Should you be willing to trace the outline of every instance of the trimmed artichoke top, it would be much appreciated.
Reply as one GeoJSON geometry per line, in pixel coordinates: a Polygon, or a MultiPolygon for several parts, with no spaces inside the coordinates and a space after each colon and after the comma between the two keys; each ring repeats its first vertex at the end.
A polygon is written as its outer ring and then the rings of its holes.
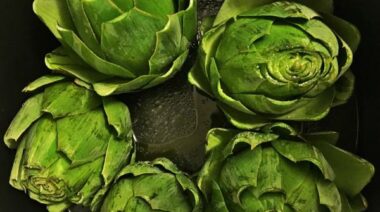
{"type": "Polygon", "coordinates": [[[128,108],[125,104],[110,97],[104,98],[99,97],[92,91],[66,80],[61,76],[45,76],[35,81],[25,88],[25,91],[32,91],[44,87],[43,91],[35,95],[26,101],[12,122],[4,137],[5,144],[12,149],[18,147],[10,178],[10,184],[17,189],[27,192],[31,198],[43,204],[47,204],[50,211],[62,211],[73,203],[86,206],[96,205],[101,197],[96,197],[96,192],[101,189],[106,189],[121,169],[130,162],[133,150],[131,121],[128,108]]]}
{"type": "Polygon", "coordinates": [[[34,11],[40,17],[62,44],[63,47],[47,55],[46,62],[49,68],[55,71],[76,77],[93,85],[96,92],[103,96],[134,91],[148,88],[161,83],[174,75],[181,67],[187,57],[189,45],[196,33],[197,20],[196,13],[196,0],[123,0],[69,0],[65,1],[57,0],[34,0],[34,11]]]}
{"type": "Polygon", "coordinates": [[[360,193],[363,188],[370,180],[374,173],[374,167],[368,162],[332,145],[337,139],[337,133],[329,132],[309,134],[302,137],[298,136],[295,130],[283,123],[277,123],[265,127],[258,131],[244,131],[224,129],[212,129],[208,135],[208,157],[204,166],[199,174],[198,185],[207,198],[208,211],[230,212],[237,211],[250,211],[254,212],[269,211],[319,211],[346,212],[363,211],[367,206],[365,199],[360,193]]]}
{"type": "Polygon", "coordinates": [[[170,160],[163,158],[158,158],[151,162],[138,162],[127,166],[119,173],[115,183],[105,197],[101,210],[102,212],[115,211],[149,211],[192,212],[198,212],[202,211],[202,200],[198,189],[188,176],[178,170],[176,166],[170,160]]]}
{"type": "MultiPolygon", "coordinates": [[[[331,28],[327,25],[319,14],[304,5],[292,2],[280,1],[258,7],[250,1],[244,3],[237,1],[230,1],[223,6],[226,11],[234,10],[237,14],[239,9],[243,10],[234,17],[228,17],[229,13],[221,11],[213,27],[205,33],[200,45],[198,61],[191,71],[189,78],[192,83],[215,98],[231,122],[239,128],[249,129],[266,124],[270,120],[284,120],[311,121],[318,120],[326,116],[332,106],[344,103],[351,95],[353,88],[354,78],[348,70],[352,62],[353,53],[349,45],[331,28]],[[240,2],[238,9],[230,6],[231,2],[240,2]],[[228,18],[220,19],[224,13],[228,18]]],[[[338,22],[342,25],[347,26],[347,22],[338,22]]],[[[333,20],[339,20],[329,15],[333,20]]]]}

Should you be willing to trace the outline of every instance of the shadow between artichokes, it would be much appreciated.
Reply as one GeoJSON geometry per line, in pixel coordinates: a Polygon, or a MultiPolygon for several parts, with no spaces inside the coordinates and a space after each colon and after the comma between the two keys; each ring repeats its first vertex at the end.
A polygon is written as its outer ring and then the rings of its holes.
{"type": "Polygon", "coordinates": [[[332,7],[332,1],[323,1],[317,5],[311,1],[303,2],[322,12],[318,13],[306,6],[295,2],[263,0],[244,1],[238,0],[226,0],[211,27],[205,32],[200,44],[197,61],[189,75],[189,81],[194,85],[216,99],[220,107],[224,112],[231,123],[242,129],[251,129],[268,124],[271,120],[310,121],[318,121],[327,115],[331,107],[345,103],[352,94],[354,86],[354,77],[349,70],[353,57],[353,53],[356,49],[360,40],[360,34],[354,26],[347,22],[331,15],[332,7]]]}
{"type": "Polygon", "coordinates": [[[172,77],[181,67],[186,59],[189,52],[188,48],[196,33],[197,21],[196,0],[127,0],[123,1],[117,0],[35,0],[33,6],[35,12],[47,26],[57,39],[62,43],[61,47],[46,56],[46,64],[52,70],[67,75],[73,76],[92,85],[95,91],[102,96],[137,91],[157,85],[172,77]]]}
{"type": "Polygon", "coordinates": [[[198,176],[198,186],[205,195],[207,200],[207,211],[229,212],[242,211],[260,212],[265,211],[316,211],[349,212],[363,211],[367,206],[365,199],[360,193],[363,188],[370,180],[375,172],[372,164],[333,145],[338,140],[338,134],[334,132],[324,132],[308,134],[301,136],[288,125],[281,123],[275,123],[264,127],[257,131],[243,131],[228,129],[213,129],[209,132],[207,145],[208,157],[204,166],[198,176]]]}
{"type": "Polygon", "coordinates": [[[102,198],[97,192],[102,189],[106,190],[120,170],[132,160],[133,150],[131,121],[127,105],[110,97],[100,97],[96,93],[67,80],[62,76],[51,75],[42,77],[33,82],[23,90],[27,92],[42,90],[26,101],[13,120],[4,137],[5,144],[10,148],[17,148],[16,154],[9,182],[16,189],[25,191],[33,199],[48,206],[48,211],[62,211],[74,204],[90,207],[95,207],[102,198]]]}
{"type": "Polygon", "coordinates": [[[176,166],[169,160],[165,158],[159,158],[149,162],[136,162],[125,167],[118,175],[115,183],[106,195],[100,211],[104,212],[115,211],[150,211],[191,212],[202,212],[202,200],[198,189],[188,176],[178,170],[176,166]]]}

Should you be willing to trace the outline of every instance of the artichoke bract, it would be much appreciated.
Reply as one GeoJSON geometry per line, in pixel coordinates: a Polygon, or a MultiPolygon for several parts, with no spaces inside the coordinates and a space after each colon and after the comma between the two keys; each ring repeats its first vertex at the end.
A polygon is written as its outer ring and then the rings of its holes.
{"type": "Polygon", "coordinates": [[[176,211],[181,212],[193,211],[195,212],[202,211],[202,202],[200,194],[197,188],[190,178],[180,171],[177,168],[171,161],[165,158],[159,158],[151,162],[139,162],[126,166],[119,174],[115,183],[105,197],[101,210],[102,212],[115,211],[168,211],[172,212],[176,211]]]}
{"type": "Polygon", "coordinates": [[[61,211],[73,204],[87,206],[96,205],[101,198],[95,198],[98,190],[105,189],[109,186],[121,168],[130,163],[133,154],[132,131],[129,111],[126,105],[110,97],[101,98],[96,93],[67,80],[61,76],[44,76],[35,81],[25,88],[25,91],[34,91],[39,88],[44,90],[26,101],[12,122],[4,137],[5,144],[12,149],[18,147],[9,182],[15,188],[27,192],[32,199],[47,205],[50,211],[61,211]]]}
{"type": "Polygon", "coordinates": [[[329,14],[323,17],[309,7],[294,2],[280,1],[264,5],[258,4],[272,1],[247,1],[232,0],[226,1],[210,29],[205,33],[200,45],[198,60],[189,74],[190,82],[216,99],[229,120],[238,128],[249,129],[265,125],[271,120],[314,121],[319,120],[326,116],[332,106],[343,104],[348,100],[352,93],[354,85],[354,77],[349,70],[353,57],[353,49],[357,47],[360,37],[356,28],[348,23],[329,14]],[[338,31],[347,35],[350,45],[344,41],[338,31]],[[332,24],[337,27],[331,29],[332,24]]]}
{"type": "Polygon", "coordinates": [[[208,210],[221,212],[246,211],[258,212],[265,211],[325,211],[340,212],[363,211],[368,205],[360,193],[363,188],[370,180],[374,173],[374,167],[368,162],[333,145],[339,136],[333,132],[322,132],[299,136],[294,129],[283,123],[277,123],[265,127],[258,131],[244,131],[224,129],[212,129],[208,135],[208,157],[204,166],[199,174],[198,185],[207,198],[208,210]]]}
{"type": "Polygon", "coordinates": [[[48,67],[54,71],[76,77],[92,85],[97,93],[102,96],[137,91],[157,85],[172,77],[182,66],[188,55],[188,48],[196,33],[197,29],[196,0],[190,0],[117,0],[113,1],[101,0],[35,0],[33,5],[35,12],[64,46],[47,55],[45,60],[48,67]]]}

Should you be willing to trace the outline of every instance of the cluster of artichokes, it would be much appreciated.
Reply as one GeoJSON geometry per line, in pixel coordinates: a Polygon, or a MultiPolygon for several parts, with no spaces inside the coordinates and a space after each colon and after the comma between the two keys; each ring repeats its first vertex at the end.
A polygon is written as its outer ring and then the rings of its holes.
{"type": "Polygon", "coordinates": [[[200,171],[192,177],[178,169],[174,163],[162,156],[153,161],[141,161],[137,158],[131,118],[127,105],[113,95],[142,91],[165,82],[181,70],[189,55],[190,47],[197,33],[197,0],[34,0],[33,9],[63,46],[46,55],[45,61],[52,74],[41,77],[27,86],[23,91],[35,93],[24,104],[12,122],[4,137],[5,145],[17,150],[9,182],[14,188],[25,191],[32,199],[47,205],[48,211],[64,211],[74,204],[87,207],[94,211],[307,211],[353,212],[366,210],[367,204],[361,193],[374,174],[374,167],[368,162],[336,146],[339,137],[337,132],[322,132],[306,133],[291,125],[296,122],[317,121],[325,117],[332,107],[346,103],[354,90],[354,77],[350,70],[354,53],[360,41],[360,33],[349,23],[332,15],[333,2],[329,0],[320,1],[236,0],[225,0],[217,16],[204,18],[199,35],[203,37],[200,42],[195,63],[189,74],[189,82],[204,92],[216,102],[234,128],[229,129],[215,128],[208,132],[206,145],[207,159],[200,171]]]}

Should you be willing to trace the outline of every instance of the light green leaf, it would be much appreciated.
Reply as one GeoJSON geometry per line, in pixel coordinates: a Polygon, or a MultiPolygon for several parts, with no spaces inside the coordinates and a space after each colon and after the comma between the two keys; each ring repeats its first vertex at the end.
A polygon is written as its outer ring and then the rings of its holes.
{"type": "Polygon", "coordinates": [[[54,72],[75,77],[80,79],[88,83],[96,82],[110,78],[110,77],[102,74],[87,65],[76,56],[75,53],[70,54],[68,49],[64,49],[63,47],[60,47],[45,56],[45,63],[48,68],[54,72]]]}
{"type": "Polygon", "coordinates": [[[70,116],[57,120],[58,144],[58,150],[65,154],[74,166],[80,165],[94,160],[105,155],[107,148],[108,142],[111,136],[111,132],[107,128],[106,117],[102,110],[94,110],[83,114],[74,116],[70,116]]]}
{"type": "Polygon", "coordinates": [[[51,114],[54,118],[64,117],[68,115],[73,115],[82,114],[94,109],[101,105],[101,99],[95,93],[84,88],[74,84],[71,82],[61,82],[46,88],[44,92],[43,99],[42,109],[43,111],[51,114]]]}
{"type": "MultiPolygon", "coordinates": [[[[156,39],[156,33],[164,28],[167,22],[166,18],[155,16],[135,8],[120,16],[110,21],[104,23],[102,28],[101,43],[101,47],[107,58],[112,62],[120,65],[126,69],[130,70],[135,76],[138,76],[149,73],[149,66],[148,62],[154,51],[156,39]]],[[[121,73],[117,75],[122,77],[121,73]]]]}
{"type": "Polygon", "coordinates": [[[305,161],[309,162],[313,164],[320,170],[323,175],[325,179],[332,181],[335,179],[335,175],[334,170],[329,163],[325,158],[321,151],[320,151],[315,147],[311,145],[305,143],[286,140],[280,139],[272,142],[273,147],[282,155],[286,158],[295,163],[305,161]]]}
{"type": "Polygon", "coordinates": [[[226,116],[226,117],[231,124],[240,129],[244,129],[248,130],[262,127],[263,126],[270,123],[270,121],[269,120],[259,116],[252,116],[248,114],[241,112],[222,103],[218,103],[219,106],[226,116]]]}
{"type": "Polygon", "coordinates": [[[43,94],[39,94],[35,96],[28,99],[23,105],[12,121],[4,136],[4,141],[8,148],[16,148],[18,144],[19,143],[17,143],[19,139],[23,134],[31,125],[35,121],[42,116],[42,108],[43,94]]]}
{"type": "Polygon", "coordinates": [[[128,140],[132,138],[132,123],[129,110],[127,106],[123,103],[117,100],[110,97],[106,97],[108,98],[103,98],[103,105],[107,118],[109,126],[110,125],[114,128],[117,133],[118,138],[122,138],[128,140]]]}
{"type": "Polygon", "coordinates": [[[66,77],[59,75],[46,75],[39,78],[26,86],[23,90],[23,92],[31,92],[36,91],[36,90],[46,86],[63,80],[67,78],[66,77]]]}
{"type": "Polygon", "coordinates": [[[178,72],[182,66],[186,59],[189,51],[186,51],[181,55],[174,61],[172,66],[169,71],[161,75],[143,75],[136,78],[132,80],[124,80],[126,81],[118,80],[113,80],[96,83],[94,85],[94,89],[99,95],[103,96],[107,96],[116,94],[132,92],[150,88],[164,82],[174,76],[174,74],[178,72]]]}
{"type": "Polygon", "coordinates": [[[335,93],[333,89],[328,89],[317,97],[313,99],[304,99],[307,103],[301,107],[298,108],[289,113],[283,115],[277,116],[273,119],[279,120],[283,120],[306,121],[317,121],[325,117],[329,112],[331,108],[335,93]]]}
{"type": "Polygon", "coordinates": [[[97,38],[89,20],[86,14],[84,8],[83,3],[82,1],[74,0],[66,0],[73,22],[75,26],[76,31],[83,42],[95,53],[99,56],[102,57],[102,52],[99,44],[98,38],[97,38]]]}
{"type": "Polygon", "coordinates": [[[318,141],[314,141],[313,143],[322,153],[333,169],[335,173],[336,177],[334,181],[338,188],[345,192],[347,194],[352,197],[358,195],[361,191],[370,181],[374,174],[375,170],[373,165],[367,161],[339,148],[332,145],[325,141],[322,140],[318,141]]]}
{"type": "Polygon", "coordinates": [[[66,1],[58,0],[34,0],[33,5],[33,9],[34,13],[38,15],[39,17],[47,26],[54,35],[54,36],[60,40],[62,39],[59,32],[57,28],[58,25],[65,28],[70,29],[74,29],[74,25],[71,18],[70,12],[67,6],[66,1]]]}
{"type": "Polygon", "coordinates": [[[117,76],[125,78],[134,78],[135,74],[131,71],[119,65],[110,62],[105,60],[96,54],[89,48],[86,45],[72,30],[60,27],[58,27],[58,30],[63,39],[65,44],[69,46],[80,58],[97,71],[103,74],[111,76],[117,76]]]}
{"type": "Polygon", "coordinates": [[[187,46],[189,42],[182,43],[182,35],[180,19],[177,15],[170,15],[167,23],[165,27],[160,31],[156,33],[156,42],[154,51],[152,55],[149,60],[149,74],[159,74],[166,70],[165,69],[179,55],[183,48],[187,46]]]}
{"type": "Polygon", "coordinates": [[[30,169],[34,169],[41,170],[49,168],[55,161],[59,159],[59,155],[57,153],[57,137],[56,124],[53,119],[48,117],[49,116],[44,116],[32,125],[28,130],[27,136],[25,134],[26,140],[24,156],[26,158],[24,159],[23,166],[30,169]]]}
{"type": "Polygon", "coordinates": [[[24,154],[26,138],[23,138],[19,145],[18,146],[17,150],[13,163],[9,181],[9,184],[13,187],[19,190],[25,191],[26,189],[22,182],[24,179],[22,175],[23,169],[24,168],[23,166],[24,154]]]}
{"type": "Polygon", "coordinates": [[[106,186],[110,185],[115,176],[116,176],[123,167],[124,166],[129,162],[131,157],[132,151],[136,151],[133,148],[132,143],[132,139],[131,137],[122,139],[117,139],[116,136],[111,136],[108,142],[107,150],[106,151],[105,155],[105,159],[102,172],[102,175],[106,186]]]}

